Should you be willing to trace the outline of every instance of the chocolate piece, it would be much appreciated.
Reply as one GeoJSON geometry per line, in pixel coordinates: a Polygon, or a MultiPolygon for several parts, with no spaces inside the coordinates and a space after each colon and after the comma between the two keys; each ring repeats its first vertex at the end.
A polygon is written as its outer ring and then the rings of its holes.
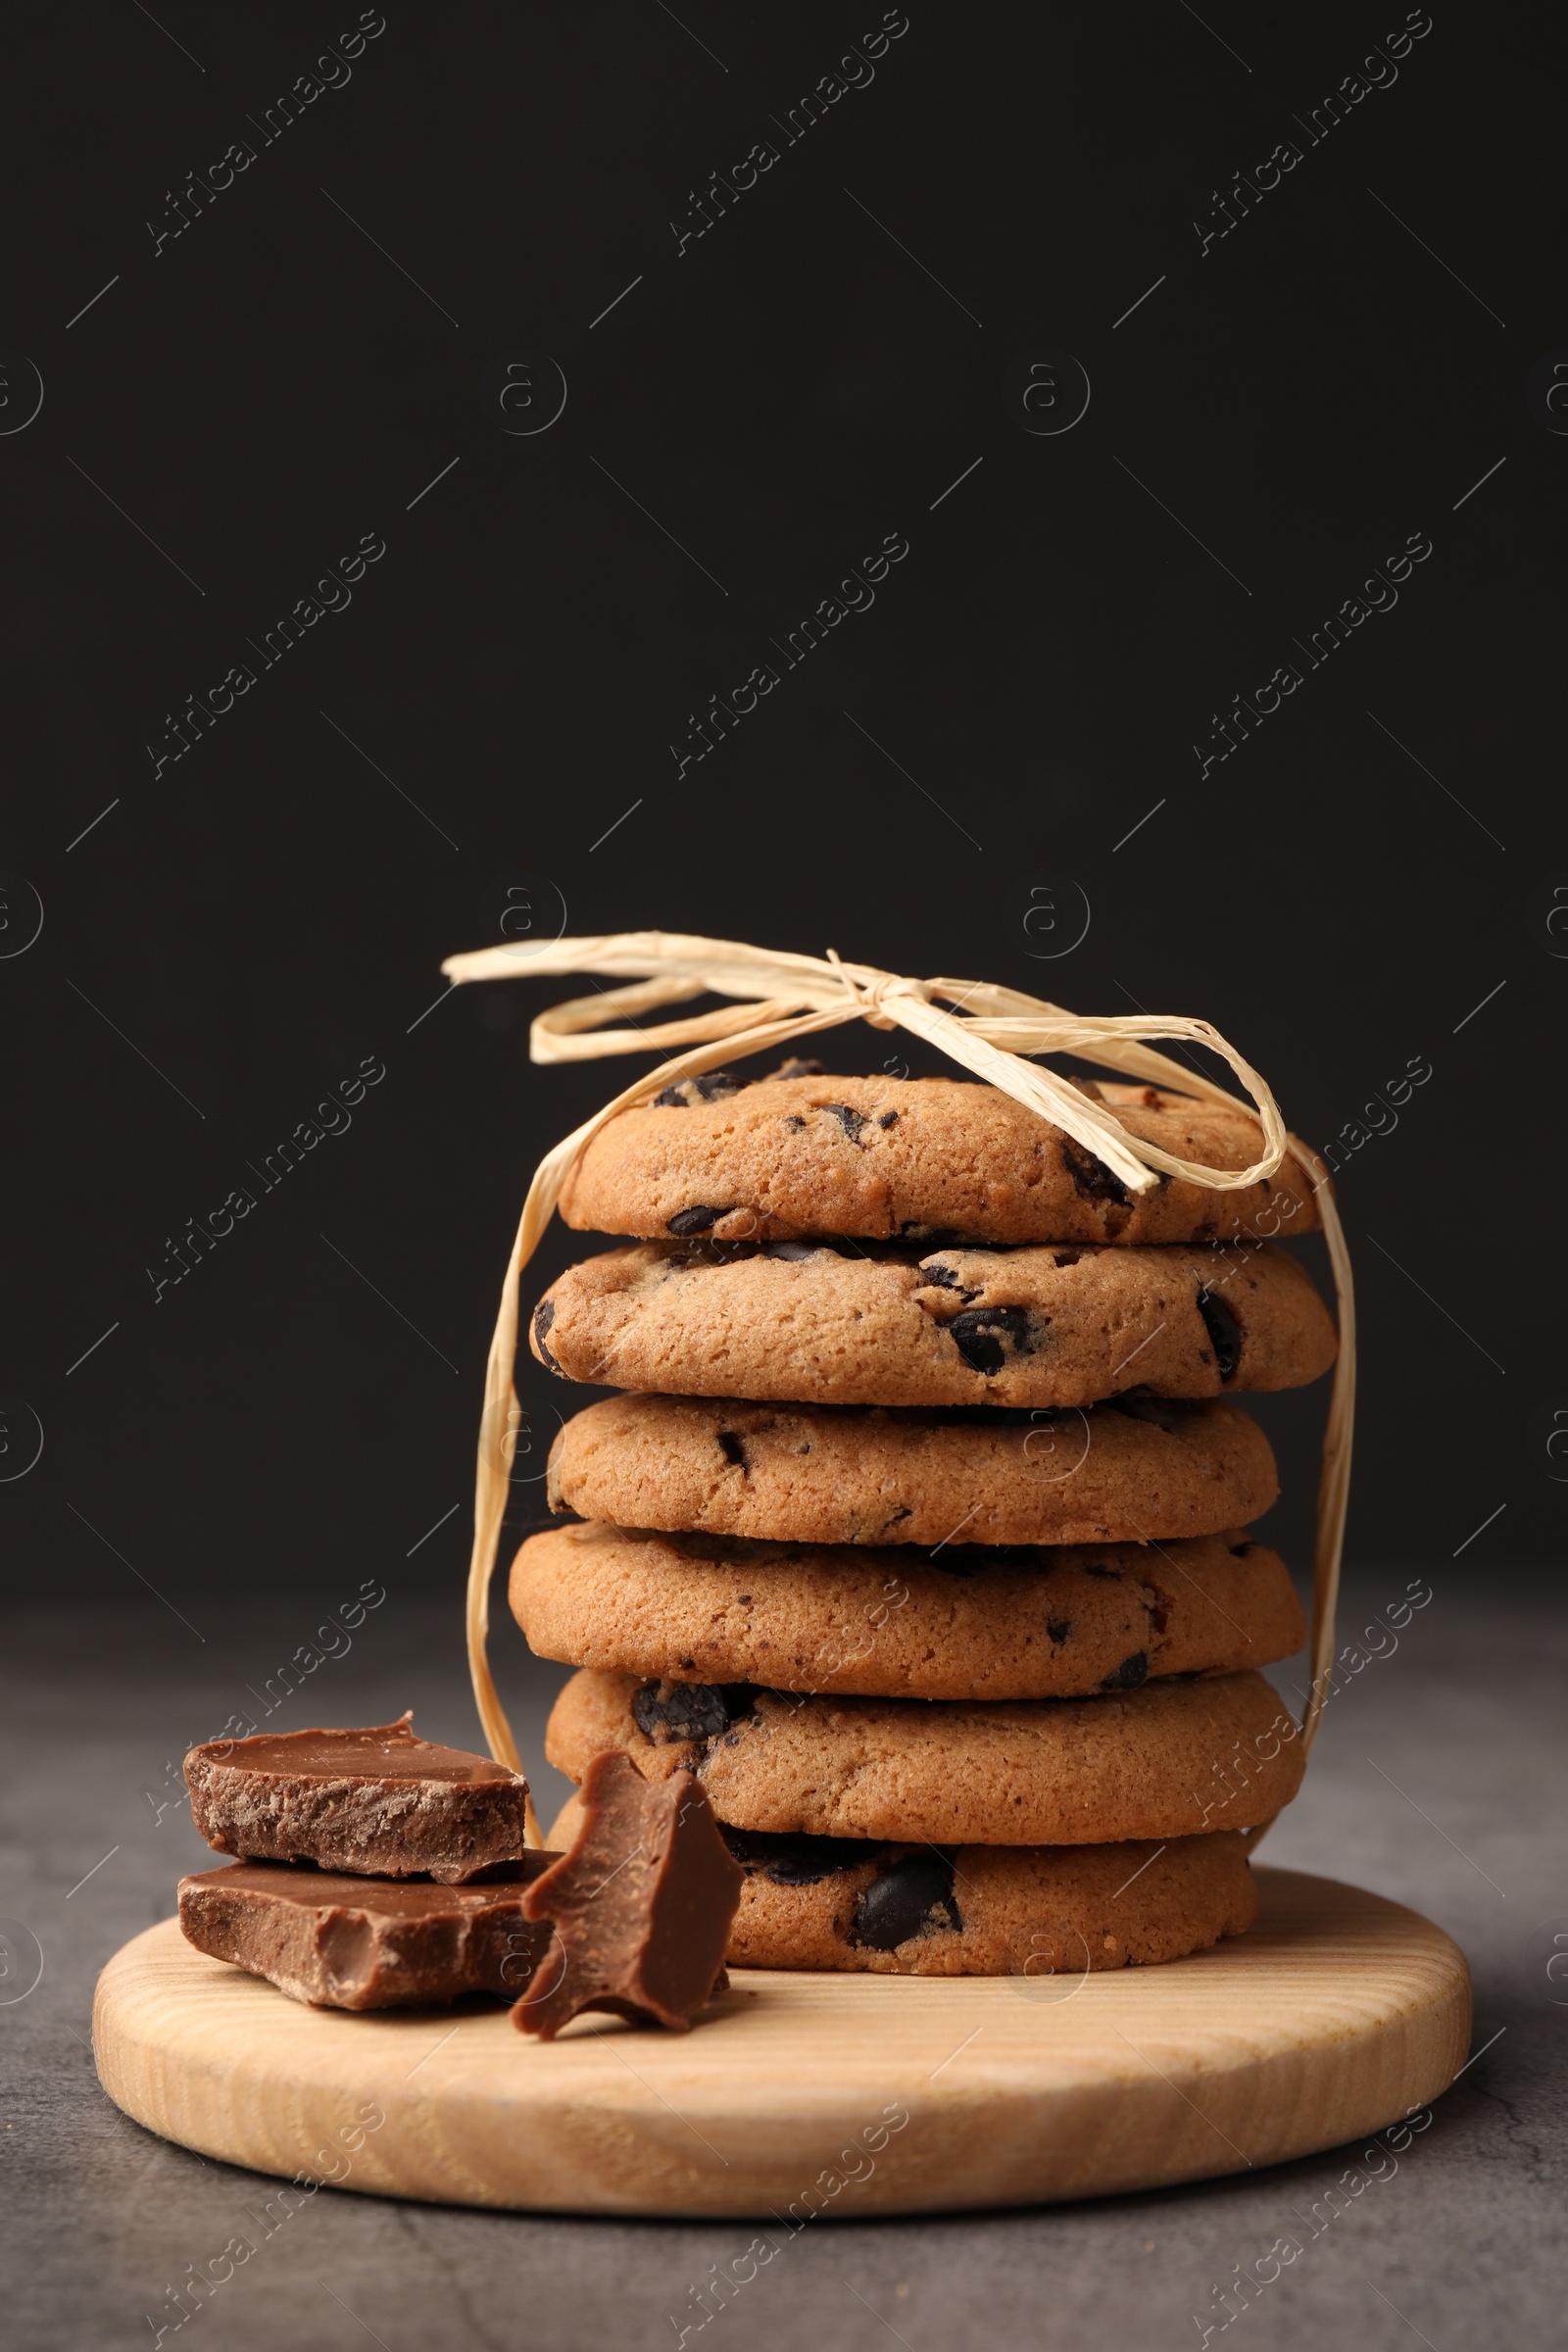
{"type": "Polygon", "coordinates": [[[1124,1205],[1128,1203],[1129,1197],[1126,1187],[1101,1159],[1071,1138],[1063,1136],[1060,1140],[1060,1151],[1064,1167],[1080,1197],[1124,1205]]]}
{"type": "Polygon", "coordinates": [[[1139,1651],[1126,1657],[1115,1670],[1102,1680],[1100,1687],[1103,1691],[1139,1688],[1148,1678],[1148,1659],[1146,1651],[1139,1651]]]}
{"type": "Polygon", "coordinates": [[[825,1111],[839,1122],[849,1140],[856,1142],[866,1122],[865,1115],[853,1106],[840,1103],[829,1103],[821,1106],[825,1111]]]}
{"type": "Polygon", "coordinates": [[[253,1860],[318,1863],[321,1868],[399,1879],[427,1875],[438,1882],[457,1885],[524,1855],[527,1781],[486,1758],[427,1742],[414,1734],[407,1714],[395,1724],[357,1730],[310,1730],[197,1745],[184,1759],[193,1821],[214,1850],[253,1860]]]}
{"type": "Polygon", "coordinates": [[[753,1082],[729,1070],[717,1070],[677,1082],[662,1090],[654,1100],[655,1106],[687,1107],[698,1102],[707,1102],[727,1099],[743,1090],[753,1082]]]}
{"type": "Polygon", "coordinates": [[[542,1359],[551,1370],[561,1377],[559,1364],[548,1347],[548,1335],[555,1318],[555,1302],[545,1298],[536,1306],[532,1324],[534,1344],[542,1359]]]}
{"type": "Polygon", "coordinates": [[[722,1824],[724,1840],[748,1876],[757,1871],[775,1885],[794,1887],[809,1886],[863,1864],[876,1849],[863,1840],[808,1835],[743,1832],[722,1824]]]}
{"type": "Polygon", "coordinates": [[[511,2000],[534,1981],[550,1948],[550,1931],[524,1916],[526,1883],[543,1875],[558,1856],[535,1849],[514,1867],[517,1875],[508,1883],[462,1888],[326,1873],[275,1863],[237,1863],[180,1880],[178,1895],[180,1930],[199,1950],[266,1979],[298,2002],[351,2010],[444,2004],[463,1994],[483,1990],[511,2000]]]}
{"type": "Polygon", "coordinates": [[[1214,1349],[1216,1363],[1222,1383],[1230,1381],[1238,1370],[1243,1352],[1242,1333],[1230,1305],[1218,1294],[1205,1287],[1200,1287],[1197,1297],[1198,1307],[1214,1349]]]}
{"type": "Polygon", "coordinates": [[[881,1871],[861,1895],[855,1918],[854,1941],[889,1952],[929,1926],[949,1927],[961,1933],[963,1924],[954,1897],[954,1865],[951,1858],[934,1850],[909,1854],[881,1871]]]}
{"type": "Polygon", "coordinates": [[[1029,1310],[1017,1307],[965,1308],[946,1326],[967,1363],[979,1372],[997,1373],[1009,1358],[1034,1352],[1029,1310]]]}
{"type": "Polygon", "coordinates": [[[741,1687],[665,1682],[645,1682],[633,1695],[633,1715],[638,1727],[649,1739],[659,1742],[671,1740],[708,1739],[725,1733],[734,1715],[752,1712],[749,1689],[741,1687]]]}
{"type": "Polygon", "coordinates": [[[607,2010],[639,2023],[689,2031],[693,2013],[728,1984],[722,1963],[745,1874],[727,1849],[708,1797],[693,1774],[680,1770],[659,1785],[645,1781],[625,1755],[610,1751],[594,1757],[581,1788],[582,1825],[572,1849],[525,1890],[526,1917],[555,1923],[549,1951],[511,2016],[519,2030],[549,2039],[582,2010],[607,2010]]]}
{"type": "Polygon", "coordinates": [[[728,1212],[724,1208],[698,1205],[682,1210],[667,1220],[667,1231],[684,1239],[706,1232],[722,1216],[728,1212]]]}

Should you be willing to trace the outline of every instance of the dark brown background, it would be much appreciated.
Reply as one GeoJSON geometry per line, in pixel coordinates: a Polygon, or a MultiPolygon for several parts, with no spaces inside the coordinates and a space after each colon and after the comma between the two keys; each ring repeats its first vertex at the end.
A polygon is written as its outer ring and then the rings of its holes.
{"type": "MultiPolygon", "coordinates": [[[[205,72],[136,10],[83,10],[32,29],[4,165],[18,242],[3,331],[43,372],[43,413],[0,449],[13,582],[10,794],[0,858],[43,897],[43,935],[1,970],[12,1135],[0,1387],[41,1416],[45,1457],[0,1503],[15,1557],[84,1599],[125,1581],[68,1501],[172,1598],[222,1582],[405,1575],[406,1550],[468,1487],[484,1348],[509,1234],[534,1158],[603,1095],[607,1072],[533,1072],[525,1021],[570,982],[476,990],[432,1011],[442,956],[495,936],[497,887],[514,873],[550,878],[577,934],[655,924],[1007,981],[1099,1012],[1146,1005],[1206,1014],[1265,1070],[1298,1130],[1322,1144],[1415,1054],[1435,1075],[1342,1178],[1364,1306],[1364,1398],[1350,1538],[1355,1555],[1441,1562],[1501,1502],[1508,1508],[1460,1563],[1477,1573],[1555,1542],[1565,1500],[1527,1454],[1528,1416],[1562,1385],[1554,1062],[1564,983],[1531,895],[1568,858],[1553,772],[1559,505],[1568,447],[1526,409],[1526,368],[1561,340],[1557,185],[1543,161],[1549,56],[1446,15],[1317,147],[1298,125],[1404,12],[1195,19],[1177,6],[1094,18],[918,10],[861,87],[789,148],[771,125],[881,14],[804,8],[687,21],[728,70],[654,6],[399,16],[271,146],[247,128],[356,15],[300,8],[167,24],[205,72]],[[877,594],[682,782],[667,745],[892,530],[911,543],[877,594]],[[1191,746],[1415,531],[1435,545],[1402,591],[1203,783],[1191,746]],[[388,1070],[353,1119],[156,1307],[148,1270],[367,1054],[388,1070]],[[388,548],[353,592],[156,782],[146,747],[368,531],[388,548]],[[1070,434],[1028,435],[1003,410],[1003,370],[1040,346],[1077,355],[1093,399],[1070,434]],[[553,354],[569,398],[547,433],[511,438],[480,412],[479,371],[514,348],[553,354]],[[1020,918],[1034,880],[1077,880],[1094,919],[1071,956],[1032,961],[1020,918]],[[1231,235],[1199,254],[1214,192],[1294,135],[1304,160],[1231,235]],[[692,191],[769,135],[780,162],[677,259],[692,191]],[[258,160],[154,259],[169,195],[245,135],[258,160]],[[719,589],[597,466],[607,467],[713,574],[719,589]]],[[[1317,1397],[1264,1408],[1285,1446],[1292,1495],[1277,1524],[1302,1556],[1317,1397]]],[[[457,1583],[466,1500],[416,1571],[457,1583]]],[[[859,1028],[831,1041],[839,1066],[878,1066],[891,1044],[859,1028]]]]}

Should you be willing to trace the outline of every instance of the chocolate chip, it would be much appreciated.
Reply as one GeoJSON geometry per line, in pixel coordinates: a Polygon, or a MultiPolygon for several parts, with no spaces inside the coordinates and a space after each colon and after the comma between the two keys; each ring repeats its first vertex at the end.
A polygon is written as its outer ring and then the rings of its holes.
{"type": "Polygon", "coordinates": [[[773,1081],[813,1077],[823,1075],[822,1065],[816,1059],[791,1058],[770,1074],[773,1081]]]}
{"type": "Polygon", "coordinates": [[[677,1082],[662,1091],[655,1099],[655,1106],[691,1106],[696,1101],[709,1102],[724,1100],[744,1090],[752,1081],[731,1071],[719,1070],[677,1082]]]}
{"type": "Polygon", "coordinates": [[[920,1270],[928,1286],[956,1290],[963,1288],[956,1271],[937,1260],[921,1262],[920,1270]]]}
{"type": "Polygon", "coordinates": [[[724,1208],[697,1205],[681,1211],[667,1221],[666,1230],[683,1238],[707,1232],[722,1216],[729,1212],[724,1208]]]}
{"type": "Polygon", "coordinates": [[[1127,1395],[1107,1401],[1101,1409],[1119,1413],[1149,1425],[1156,1426],[1167,1434],[1174,1434],[1190,1425],[1199,1408],[1180,1402],[1127,1395]]]}
{"type": "Polygon", "coordinates": [[[633,1694],[632,1713],[639,1729],[653,1740],[712,1739],[727,1731],[732,1721],[751,1712],[753,1695],[747,1686],[712,1686],[666,1682],[644,1682],[633,1694]]]}
{"type": "Polygon", "coordinates": [[[760,1248],[760,1254],[768,1258],[790,1262],[797,1262],[810,1258],[817,1254],[817,1245],[799,1242],[784,1241],[780,1242],[764,1242],[760,1248]]]}
{"type": "Polygon", "coordinates": [[[535,1346],[541,1357],[551,1370],[561,1376],[561,1368],[547,1345],[547,1337],[553,1325],[556,1311],[554,1301],[547,1297],[539,1302],[534,1313],[532,1329],[535,1346]]]}
{"type": "Polygon", "coordinates": [[[1148,1659],[1146,1651],[1139,1651],[1126,1658],[1111,1674],[1102,1679],[1100,1687],[1103,1691],[1140,1687],[1148,1678],[1148,1659]]]}
{"type": "Polygon", "coordinates": [[[1026,1309],[1015,1307],[964,1309],[947,1327],[968,1365],[982,1373],[998,1373],[1008,1359],[1034,1352],[1030,1315],[1026,1309]]]}
{"type": "Polygon", "coordinates": [[[1126,1205],[1129,1198],[1126,1187],[1103,1162],[1069,1137],[1062,1136],[1060,1146],[1063,1166],[1080,1196],[1088,1200],[1126,1205]]]}
{"type": "Polygon", "coordinates": [[[899,1114],[895,1111],[889,1111],[879,1115],[876,1123],[880,1129],[888,1129],[897,1123],[899,1114]]]}
{"type": "Polygon", "coordinates": [[[880,1872],[863,1893],[857,1907],[853,1936],[856,1942],[888,1952],[933,1926],[947,1925],[962,1932],[962,1922],[954,1898],[954,1869],[952,1861],[934,1851],[909,1855],[880,1872]],[[946,1921],[933,1921],[931,1914],[941,1905],[947,1912],[946,1921]]]}
{"type": "Polygon", "coordinates": [[[760,1871],[771,1883],[788,1886],[808,1886],[864,1863],[881,1849],[863,1840],[796,1834],[743,1832],[726,1825],[721,1831],[732,1854],[748,1871],[760,1871]]]}
{"type": "Polygon", "coordinates": [[[849,1140],[856,1142],[866,1122],[864,1115],[850,1105],[839,1103],[827,1103],[820,1107],[839,1122],[849,1140]]]}
{"type": "Polygon", "coordinates": [[[805,1118],[792,1114],[785,1117],[782,1122],[786,1131],[793,1132],[804,1131],[806,1124],[805,1118]]]}
{"type": "Polygon", "coordinates": [[[803,1836],[779,1840],[787,1850],[776,1852],[764,1867],[764,1876],[774,1884],[789,1886],[809,1886],[853,1868],[867,1859],[863,1840],[803,1836]]]}
{"type": "Polygon", "coordinates": [[[1242,1361],[1243,1344],[1241,1330],[1228,1303],[1214,1292],[1204,1286],[1198,1289],[1197,1303],[1212,1345],[1221,1382],[1226,1384],[1234,1377],[1242,1361]]]}
{"type": "Polygon", "coordinates": [[[743,1441],[737,1433],[728,1430],[718,1432],[718,1443],[728,1462],[747,1471],[751,1465],[743,1441]]]}
{"type": "Polygon", "coordinates": [[[1058,1618],[1049,1618],[1047,1622],[1047,1632],[1053,1643],[1059,1645],[1065,1642],[1072,1631],[1072,1621],[1058,1618]]]}

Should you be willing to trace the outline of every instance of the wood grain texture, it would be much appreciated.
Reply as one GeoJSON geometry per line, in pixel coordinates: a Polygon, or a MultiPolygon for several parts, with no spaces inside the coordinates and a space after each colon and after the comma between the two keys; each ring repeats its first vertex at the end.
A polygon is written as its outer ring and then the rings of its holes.
{"type": "Polygon", "coordinates": [[[1331,1881],[1260,1867],[1261,1918],[1249,1935],[1182,1962],[1073,1981],[942,1980],[743,1971],[688,2036],[636,2032],[615,2019],[582,2018],[554,2045],[531,2045],[494,2004],[360,2016],[310,2009],[187,1945],[172,1919],[141,1934],[110,1961],[98,1985],[93,2029],[101,2081],[122,2110],[159,2134],[240,2166],[384,2194],[493,2207],[664,2217],[859,2215],[1046,2202],[1173,2183],[1281,2162],[1373,2132],[1443,2091],[1464,2061],[1470,2034],[1470,1983],[1462,1953],[1439,1928],[1403,1906],[1331,1881]],[[365,2132],[366,2109],[386,2120],[365,2132]]]}

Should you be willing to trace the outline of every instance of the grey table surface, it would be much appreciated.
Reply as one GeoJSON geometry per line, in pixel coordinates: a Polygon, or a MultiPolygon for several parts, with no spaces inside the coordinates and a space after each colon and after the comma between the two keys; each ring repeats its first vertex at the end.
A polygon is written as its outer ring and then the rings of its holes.
{"type": "MultiPolygon", "coordinates": [[[[1434,1596],[1388,1654],[1353,1676],[1333,1699],[1302,1796],[1270,1837],[1267,1859],[1366,1885],[1422,1910],[1452,1933],[1471,1960],[1477,1997],[1473,2062],[1400,2156],[1361,2167],[1359,2146],[1185,2188],[1063,2207],[857,2221],[851,2204],[790,2240],[738,2299],[706,2322],[693,2292],[755,2235],[745,2224],[684,2224],[506,2215],[321,2192],[300,2210],[186,2324],[210,2352],[380,2344],[385,2352],[547,2346],[650,2348],[761,2339],[783,2347],[1171,2346],[1239,2339],[1255,2352],[1343,2340],[1373,2347],[1528,2347],[1562,2341],[1564,2170],[1559,2120],[1568,2041],[1568,1985],[1547,1975],[1552,1948],[1568,1949],[1568,1837],[1563,1822],[1565,1613],[1554,1575],[1431,1567],[1434,1596]],[[1289,2232],[1301,2253],[1227,2324],[1212,2291],[1289,2232]],[[1298,2218],[1353,2164],[1365,2185],[1312,2237],[1298,2218]]],[[[169,2290],[246,2227],[267,2181],[159,2140],[121,2115],[98,2086],[89,2041],[96,1972],[126,1937],[172,1911],[174,1882],[206,1854],[175,1798],[183,1746],[213,1735],[316,1626],[312,1597],[282,1590],[237,1601],[217,1592],[192,1628],[148,1597],[118,1612],[13,1611],[7,1649],[4,1917],[4,2333],[14,2347],[105,2347],[174,2340],[169,2290]]],[[[402,1582],[276,1723],[384,1721],[412,1703],[426,1735],[476,1744],[460,1647],[458,1593],[402,1582]]],[[[496,1649],[544,1811],[565,1788],[541,1760],[543,1717],[563,1671],[530,1661],[509,1627],[496,1649]]],[[[1342,1615],[1343,1640],[1401,1592],[1420,1563],[1354,1578],[1342,1615]]]]}

